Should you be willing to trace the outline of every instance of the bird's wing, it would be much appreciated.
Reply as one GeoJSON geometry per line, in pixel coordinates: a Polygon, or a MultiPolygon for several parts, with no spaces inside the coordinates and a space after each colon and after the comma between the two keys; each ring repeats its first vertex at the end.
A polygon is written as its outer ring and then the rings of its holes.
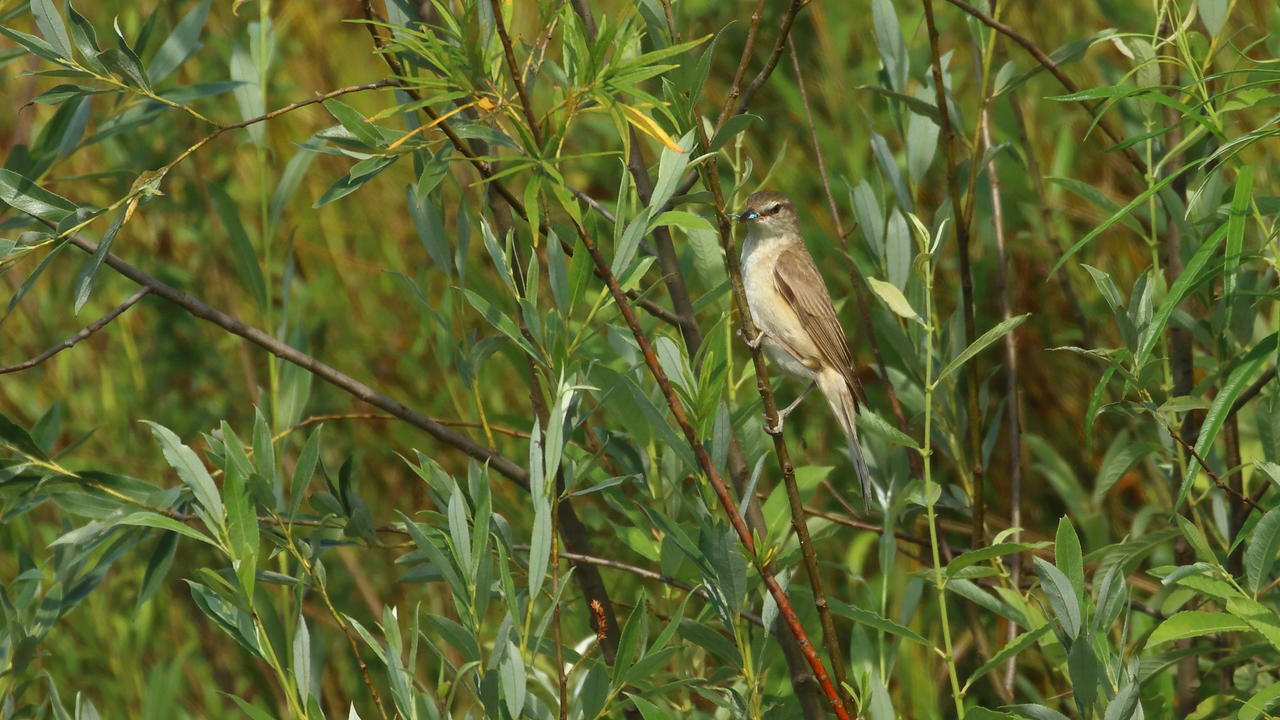
{"type": "Polygon", "coordinates": [[[860,391],[844,331],[837,317],[826,285],[809,252],[799,243],[781,251],[776,262],[774,277],[777,289],[797,315],[824,361],[844,375],[855,397],[860,391]]]}

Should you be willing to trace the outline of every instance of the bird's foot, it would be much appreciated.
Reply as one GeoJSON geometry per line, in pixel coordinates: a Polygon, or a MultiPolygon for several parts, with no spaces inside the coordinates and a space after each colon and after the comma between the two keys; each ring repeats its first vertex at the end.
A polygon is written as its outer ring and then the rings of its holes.
{"type": "Polygon", "coordinates": [[[757,349],[762,345],[765,335],[765,333],[761,330],[757,330],[755,337],[748,337],[742,329],[739,329],[738,333],[748,347],[752,349],[757,349]]]}
{"type": "Polygon", "coordinates": [[[785,417],[782,413],[779,413],[775,423],[771,425],[767,418],[763,426],[765,433],[775,437],[782,434],[784,425],[785,417]]]}

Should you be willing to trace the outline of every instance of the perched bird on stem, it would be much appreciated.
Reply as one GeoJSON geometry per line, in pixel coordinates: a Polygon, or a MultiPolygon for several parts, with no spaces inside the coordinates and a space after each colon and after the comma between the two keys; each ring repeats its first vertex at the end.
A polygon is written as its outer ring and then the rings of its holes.
{"type": "Polygon", "coordinates": [[[770,434],[780,433],[784,419],[816,384],[828,401],[846,437],[865,504],[870,505],[873,482],[858,441],[856,422],[858,384],[845,335],[824,281],[801,235],[796,210],[789,198],[773,190],[751,194],[737,220],[748,228],[740,259],[745,293],[751,316],[760,333],[754,338],[744,338],[753,348],[761,346],[772,364],[786,373],[812,382],[793,403],[779,412],[777,426],[765,428],[770,434]]]}

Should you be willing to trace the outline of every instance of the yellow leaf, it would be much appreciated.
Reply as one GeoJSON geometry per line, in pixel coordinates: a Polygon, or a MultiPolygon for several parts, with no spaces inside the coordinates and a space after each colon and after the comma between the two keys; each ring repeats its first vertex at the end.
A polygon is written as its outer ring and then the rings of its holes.
{"type": "Polygon", "coordinates": [[[627,120],[639,130],[660,142],[669,149],[675,152],[682,153],[686,152],[661,126],[648,115],[637,109],[624,104],[617,105],[622,111],[627,120]]]}

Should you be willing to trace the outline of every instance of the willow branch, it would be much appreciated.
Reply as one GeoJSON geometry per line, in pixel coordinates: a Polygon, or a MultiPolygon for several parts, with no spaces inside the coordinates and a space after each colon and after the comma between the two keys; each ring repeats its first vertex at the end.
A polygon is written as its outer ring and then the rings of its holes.
{"type": "Polygon", "coordinates": [[[114,320],[151,292],[151,288],[143,287],[136,292],[122,303],[71,337],[28,360],[11,366],[0,368],[0,374],[5,374],[17,372],[35,367],[62,351],[70,348],[99,330],[114,320]]]}

